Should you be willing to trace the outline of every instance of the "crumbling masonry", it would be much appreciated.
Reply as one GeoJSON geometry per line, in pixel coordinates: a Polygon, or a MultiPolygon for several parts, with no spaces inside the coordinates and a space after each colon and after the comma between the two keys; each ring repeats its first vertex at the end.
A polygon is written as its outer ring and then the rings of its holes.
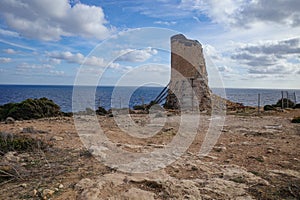
{"type": "Polygon", "coordinates": [[[169,87],[169,92],[167,96],[166,101],[165,107],[173,109],[181,109],[182,111],[189,110],[194,110],[198,107],[199,111],[207,111],[211,110],[211,92],[208,85],[208,80],[206,67],[202,46],[197,40],[191,40],[187,39],[183,34],[179,34],[171,37],[171,79],[169,87]]]}

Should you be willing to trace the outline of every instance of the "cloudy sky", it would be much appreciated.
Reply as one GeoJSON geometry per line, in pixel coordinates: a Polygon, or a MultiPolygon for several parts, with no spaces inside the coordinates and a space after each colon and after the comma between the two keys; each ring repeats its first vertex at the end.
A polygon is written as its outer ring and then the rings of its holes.
{"type": "MultiPolygon", "coordinates": [[[[188,37],[199,41],[203,46],[208,59],[210,59],[217,71],[209,71],[209,77],[213,77],[219,72],[225,87],[238,88],[300,88],[299,80],[300,76],[300,0],[294,0],[178,0],[145,0],[141,1],[131,0],[100,0],[96,1],[82,0],[0,0],[0,84],[17,84],[70,85],[74,83],[78,73],[85,73],[88,85],[92,77],[101,75],[101,85],[113,85],[125,74],[129,75],[123,84],[131,85],[140,84],[140,79],[165,85],[169,81],[170,61],[168,49],[158,49],[154,43],[148,43],[138,48],[125,41],[120,42],[116,39],[137,28],[152,27],[182,33],[188,37]],[[115,55],[113,61],[106,59],[115,55]],[[113,39],[105,45],[100,45],[113,39]]],[[[154,42],[159,33],[151,32],[145,32],[141,39],[154,42]]],[[[214,86],[214,80],[209,78],[210,85],[214,86]]],[[[127,38],[133,34],[127,34],[127,38]]]]}

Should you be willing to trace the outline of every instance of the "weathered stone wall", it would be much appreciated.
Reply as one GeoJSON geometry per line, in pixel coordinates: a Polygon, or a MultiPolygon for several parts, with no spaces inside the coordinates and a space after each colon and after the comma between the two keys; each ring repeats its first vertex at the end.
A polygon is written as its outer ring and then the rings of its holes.
{"type": "Polygon", "coordinates": [[[211,97],[210,99],[211,92],[208,86],[208,80],[204,56],[202,46],[197,40],[191,40],[187,39],[184,35],[180,34],[171,37],[171,81],[169,86],[170,90],[166,102],[166,107],[169,108],[185,110],[195,110],[198,106],[200,111],[209,110],[211,109],[211,97]]]}

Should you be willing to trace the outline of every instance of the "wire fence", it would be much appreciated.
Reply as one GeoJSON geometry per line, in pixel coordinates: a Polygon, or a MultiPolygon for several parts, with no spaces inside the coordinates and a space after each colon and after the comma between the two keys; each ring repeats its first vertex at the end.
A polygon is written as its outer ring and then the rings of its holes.
{"type": "MultiPolygon", "coordinates": [[[[297,104],[297,97],[296,92],[285,91],[281,91],[281,99],[278,99],[276,103],[271,105],[266,105],[264,106],[268,106],[269,109],[272,109],[272,107],[280,107],[281,109],[292,108],[297,104]]],[[[260,112],[262,105],[262,100],[263,94],[259,93],[258,92],[258,97],[257,102],[258,112],[260,112]]],[[[266,107],[264,107],[264,110],[266,110],[266,107]]]]}

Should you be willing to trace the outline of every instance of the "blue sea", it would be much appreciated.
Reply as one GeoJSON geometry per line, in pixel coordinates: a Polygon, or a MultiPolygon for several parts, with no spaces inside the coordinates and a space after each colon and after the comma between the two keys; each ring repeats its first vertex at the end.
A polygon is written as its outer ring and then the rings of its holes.
{"type": "MultiPolygon", "coordinates": [[[[11,102],[19,102],[29,98],[38,98],[45,97],[52,100],[61,107],[61,110],[65,112],[72,112],[72,102],[73,86],[48,86],[26,85],[0,85],[0,105],[2,105],[11,102]]],[[[122,97],[122,94],[112,96],[114,88],[113,86],[105,86],[97,87],[94,93],[95,88],[87,86],[85,87],[81,86],[80,89],[82,93],[86,92],[88,94],[92,91],[95,95],[95,105],[92,101],[88,107],[93,108],[101,106],[107,109],[114,107],[132,107],[139,104],[148,103],[156,98],[157,96],[163,89],[162,87],[140,87],[136,89],[131,87],[122,87],[117,91],[123,91],[125,95],[129,91],[135,90],[128,101],[122,97]]],[[[257,106],[258,94],[261,96],[261,105],[272,104],[276,103],[281,97],[281,91],[284,91],[284,97],[286,97],[286,93],[287,91],[290,95],[295,93],[297,104],[300,100],[300,90],[263,89],[240,89],[226,88],[225,90],[226,98],[232,101],[242,103],[248,106],[257,106]]],[[[220,94],[221,89],[212,88],[212,91],[216,94],[220,94]]],[[[84,94],[81,98],[85,98],[84,94]]]]}

